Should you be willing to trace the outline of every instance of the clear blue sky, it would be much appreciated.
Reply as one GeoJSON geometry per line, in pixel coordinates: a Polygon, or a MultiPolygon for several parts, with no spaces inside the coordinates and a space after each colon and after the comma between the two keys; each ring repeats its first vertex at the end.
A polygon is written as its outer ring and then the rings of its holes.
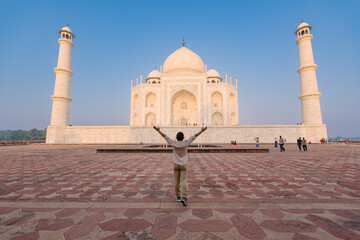
{"type": "Polygon", "coordinates": [[[0,0],[0,129],[16,129],[45,128],[50,122],[53,90],[58,53],[58,30],[68,23],[75,35],[72,62],[72,97],[70,121],[72,125],[129,125],[130,81],[141,74],[145,77],[156,66],[162,65],[168,55],[180,47],[183,35],[186,40],[186,46],[199,55],[208,66],[212,65],[224,79],[226,73],[239,80],[239,114],[240,124],[295,124],[301,122],[300,85],[298,72],[298,49],[294,32],[302,19],[312,25],[314,38],[312,42],[315,60],[318,65],[317,75],[319,90],[323,95],[320,100],[322,109],[323,121],[327,124],[329,136],[360,136],[360,1],[184,1],[28,1],[0,0]]]}

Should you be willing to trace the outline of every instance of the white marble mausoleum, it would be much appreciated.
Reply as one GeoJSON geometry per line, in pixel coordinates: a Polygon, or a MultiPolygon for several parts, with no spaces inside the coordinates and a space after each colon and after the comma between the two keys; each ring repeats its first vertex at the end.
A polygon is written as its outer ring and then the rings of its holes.
{"type": "Polygon", "coordinates": [[[130,126],[153,126],[153,125],[178,127],[181,126],[234,126],[238,125],[238,115],[237,86],[232,85],[231,81],[223,81],[218,72],[211,68],[209,71],[199,56],[189,49],[185,47],[184,41],[183,46],[171,54],[164,63],[164,68],[160,67],[160,71],[155,69],[150,73],[146,79],[146,83],[142,83],[142,78],[139,84],[137,79],[137,86],[131,88],[131,113],[130,126]]]}
{"type": "Polygon", "coordinates": [[[259,137],[261,142],[273,142],[275,137],[283,136],[289,142],[295,142],[299,136],[316,143],[322,138],[327,138],[326,126],[322,120],[317,82],[315,70],[317,66],[314,62],[311,43],[313,37],[310,33],[312,27],[306,23],[301,23],[295,32],[297,37],[296,42],[299,46],[299,67],[297,71],[300,75],[300,98],[302,105],[302,125],[239,125],[238,102],[238,82],[227,75],[223,78],[215,69],[207,67],[198,55],[186,47],[183,39],[183,46],[170,54],[160,69],[151,71],[144,82],[141,75],[135,82],[131,81],[131,89],[130,126],[70,126],[69,123],[71,98],[70,94],[71,86],[71,52],[75,36],[67,25],[59,31],[60,37],[58,41],[60,45],[58,63],[55,69],[56,77],[54,90],[51,122],[47,129],[46,143],[55,144],[92,144],[145,143],[159,143],[165,141],[151,127],[155,125],[160,126],[164,132],[173,137],[179,131],[183,131],[186,138],[195,133],[202,125],[210,128],[195,141],[199,143],[228,143],[233,140],[245,143],[254,142],[254,137],[259,137]]]}

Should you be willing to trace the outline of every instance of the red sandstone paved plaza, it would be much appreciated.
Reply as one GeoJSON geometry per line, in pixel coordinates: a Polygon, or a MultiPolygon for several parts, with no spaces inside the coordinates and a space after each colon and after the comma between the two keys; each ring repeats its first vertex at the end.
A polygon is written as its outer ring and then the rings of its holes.
{"type": "Polygon", "coordinates": [[[91,146],[34,144],[21,146],[0,146],[0,239],[195,239],[199,240],[212,239],[327,239],[360,239],[360,145],[309,145],[309,152],[298,152],[296,145],[286,145],[286,153],[281,153],[271,145],[261,146],[270,149],[270,153],[189,153],[189,207],[184,207],[173,199],[172,153],[95,153],[97,148],[109,148],[109,146],[91,146]]]}

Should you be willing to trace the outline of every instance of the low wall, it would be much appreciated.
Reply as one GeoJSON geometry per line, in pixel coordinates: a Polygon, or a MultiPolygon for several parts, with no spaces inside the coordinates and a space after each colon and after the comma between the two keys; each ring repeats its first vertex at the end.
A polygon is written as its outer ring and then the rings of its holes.
{"type": "MultiPolygon", "coordinates": [[[[110,126],[49,126],[47,129],[46,143],[51,144],[116,144],[137,143],[141,142],[146,143],[165,143],[164,139],[151,127],[110,126]]],[[[307,125],[244,125],[246,126],[216,127],[211,127],[194,141],[197,143],[230,143],[233,139],[239,143],[254,143],[254,138],[259,137],[261,143],[273,143],[275,137],[279,138],[280,135],[285,138],[287,143],[295,143],[298,137],[304,137],[309,141],[319,144],[320,138],[327,138],[327,134],[326,125],[313,126],[307,125]]],[[[171,138],[175,138],[177,132],[181,131],[185,134],[185,138],[189,137],[200,130],[202,127],[195,127],[187,126],[185,127],[162,127],[161,130],[171,138]]]]}

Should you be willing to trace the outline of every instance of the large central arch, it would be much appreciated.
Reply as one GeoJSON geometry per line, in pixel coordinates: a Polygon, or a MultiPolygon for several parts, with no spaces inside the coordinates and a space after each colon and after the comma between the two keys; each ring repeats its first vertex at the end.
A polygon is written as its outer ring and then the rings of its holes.
{"type": "Polygon", "coordinates": [[[174,94],[171,99],[171,126],[179,126],[192,125],[197,122],[197,103],[196,98],[194,94],[184,89],[183,89],[174,94]]]}

